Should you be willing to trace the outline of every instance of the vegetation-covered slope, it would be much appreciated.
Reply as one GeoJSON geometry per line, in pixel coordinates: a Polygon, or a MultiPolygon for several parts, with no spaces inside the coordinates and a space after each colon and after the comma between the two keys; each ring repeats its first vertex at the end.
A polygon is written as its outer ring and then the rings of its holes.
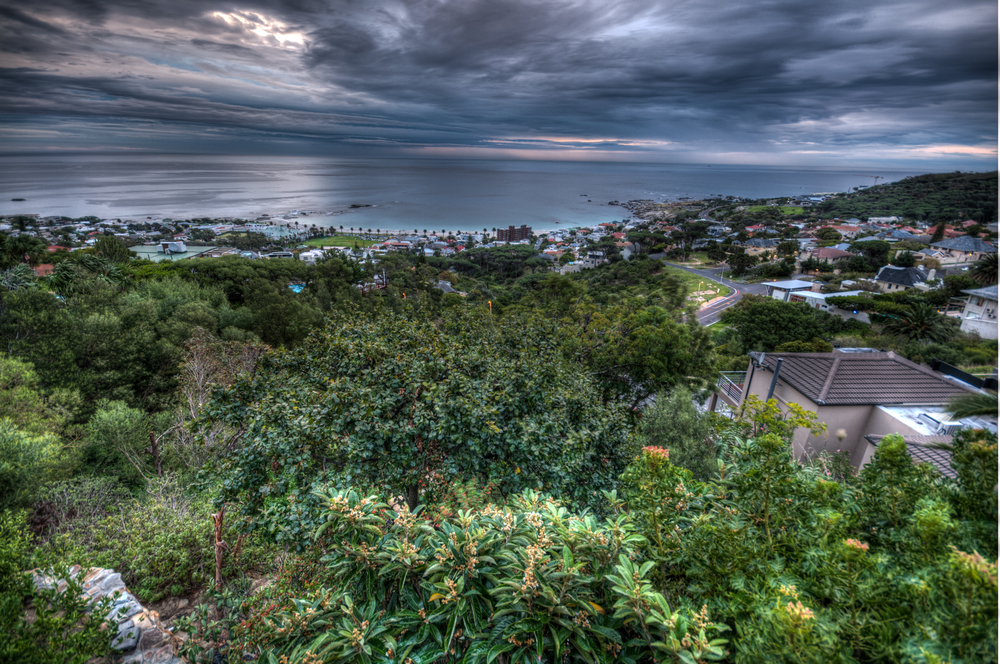
{"type": "Polygon", "coordinates": [[[839,195],[821,204],[818,208],[824,215],[844,217],[897,216],[930,221],[971,219],[985,224],[997,220],[997,192],[998,172],[994,171],[987,173],[953,173],[929,174],[906,178],[900,181],[880,185],[852,193],[839,195]]]}

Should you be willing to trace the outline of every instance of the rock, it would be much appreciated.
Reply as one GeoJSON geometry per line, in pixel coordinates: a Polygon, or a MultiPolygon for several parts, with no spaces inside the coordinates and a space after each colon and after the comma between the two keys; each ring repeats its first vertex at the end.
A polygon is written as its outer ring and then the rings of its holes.
{"type": "Polygon", "coordinates": [[[95,585],[103,594],[108,595],[112,594],[116,590],[120,590],[124,591],[126,587],[119,573],[113,573],[106,576],[100,583],[95,585]]]}
{"type": "Polygon", "coordinates": [[[129,650],[135,647],[139,640],[140,633],[139,629],[132,620],[127,620],[119,625],[117,634],[115,638],[112,642],[112,648],[118,650],[129,650]]]}
{"type": "Polygon", "coordinates": [[[159,629],[151,629],[143,633],[139,641],[139,648],[144,651],[154,649],[162,645],[167,639],[166,635],[159,629]]]}
{"type": "MultiPolygon", "coordinates": [[[[92,605],[107,597],[112,603],[105,619],[109,627],[114,626],[115,634],[111,646],[126,655],[122,662],[130,664],[186,664],[182,658],[175,656],[172,635],[160,627],[157,611],[147,611],[127,589],[119,574],[110,569],[92,568],[85,570],[78,565],[70,569],[71,576],[81,579],[84,590],[92,605]]],[[[59,591],[67,589],[66,581],[48,577],[39,570],[32,570],[33,580],[37,588],[53,588],[57,582],[59,591]]],[[[179,607],[186,607],[189,600],[178,600],[179,607]]]]}
{"type": "Polygon", "coordinates": [[[142,606],[133,598],[130,595],[127,600],[123,602],[115,604],[106,616],[106,620],[115,620],[120,622],[129,618],[142,611],[142,606]]]}
{"type": "Polygon", "coordinates": [[[175,659],[174,656],[173,649],[169,644],[151,653],[147,651],[147,655],[151,654],[152,656],[146,660],[154,664],[163,664],[171,661],[175,659]]]}

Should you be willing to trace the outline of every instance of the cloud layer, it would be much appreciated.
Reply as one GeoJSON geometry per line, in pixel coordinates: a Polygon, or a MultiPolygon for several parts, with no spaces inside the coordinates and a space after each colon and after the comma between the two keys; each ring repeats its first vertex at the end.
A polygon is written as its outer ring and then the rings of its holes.
{"type": "Polygon", "coordinates": [[[874,163],[963,165],[981,169],[997,167],[997,18],[995,2],[817,2],[807,0],[734,3],[728,0],[618,0],[261,0],[234,5],[213,0],[40,0],[0,6],[0,135],[9,150],[138,148],[161,151],[483,156],[802,164],[874,163]]]}

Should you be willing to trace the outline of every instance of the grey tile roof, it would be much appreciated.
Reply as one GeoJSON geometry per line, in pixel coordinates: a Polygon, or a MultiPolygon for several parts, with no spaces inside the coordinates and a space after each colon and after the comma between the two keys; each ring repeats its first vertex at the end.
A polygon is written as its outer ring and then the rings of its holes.
{"type": "Polygon", "coordinates": [[[976,289],[963,290],[962,292],[973,296],[989,299],[996,301],[998,300],[998,285],[994,283],[994,285],[982,288],[976,289]]]}
{"type": "MultiPolygon", "coordinates": [[[[929,447],[927,446],[932,443],[952,443],[953,437],[949,435],[902,435],[909,454],[914,463],[928,463],[935,467],[943,476],[954,479],[958,477],[957,473],[951,464],[952,456],[950,452],[929,447]]],[[[866,439],[876,446],[880,443],[884,435],[865,435],[866,439]]]]}
{"type": "Polygon", "coordinates": [[[886,238],[890,237],[895,239],[906,240],[919,240],[918,236],[909,233],[898,229],[891,230],[880,233],[877,237],[882,238],[886,238]]]}
{"type": "Polygon", "coordinates": [[[942,240],[931,244],[932,247],[968,252],[995,253],[997,248],[982,239],[966,235],[942,240]]]}
{"type": "Polygon", "coordinates": [[[916,364],[891,352],[863,353],[854,354],[833,352],[829,353],[766,353],[764,363],[772,372],[779,358],[784,359],[779,377],[819,405],[831,405],[944,404],[952,398],[970,391],[927,368],[916,364]]]}
{"type": "Polygon", "coordinates": [[[921,269],[910,267],[900,267],[889,265],[881,267],[874,280],[888,283],[911,287],[918,283],[926,282],[926,275],[921,269]]]}

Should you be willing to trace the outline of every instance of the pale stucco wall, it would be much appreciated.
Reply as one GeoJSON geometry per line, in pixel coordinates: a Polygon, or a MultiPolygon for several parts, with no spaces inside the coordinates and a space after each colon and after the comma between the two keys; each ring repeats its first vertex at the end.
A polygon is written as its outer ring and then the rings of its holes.
{"type": "MultiPolygon", "coordinates": [[[[783,403],[795,403],[817,414],[818,421],[827,423],[827,432],[814,436],[805,428],[797,430],[791,439],[794,458],[801,459],[803,455],[812,456],[824,450],[833,453],[839,450],[848,452],[853,465],[860,468],[871,455],[870,445],[863,436],[870,434],[886,434],[890,433],[913,434],[922,433],[911,428],[885,411],[871,405],[818,405],[805,395],[783,381],[780,376],[773,396],[783,403]],[[837,435],[841,429],[845,435],[842,440],[837,435]]],[[[773,375],[771,371],[756,369],[744,394],[753,394],[763,401],[766,397],[773,375]]]]}

